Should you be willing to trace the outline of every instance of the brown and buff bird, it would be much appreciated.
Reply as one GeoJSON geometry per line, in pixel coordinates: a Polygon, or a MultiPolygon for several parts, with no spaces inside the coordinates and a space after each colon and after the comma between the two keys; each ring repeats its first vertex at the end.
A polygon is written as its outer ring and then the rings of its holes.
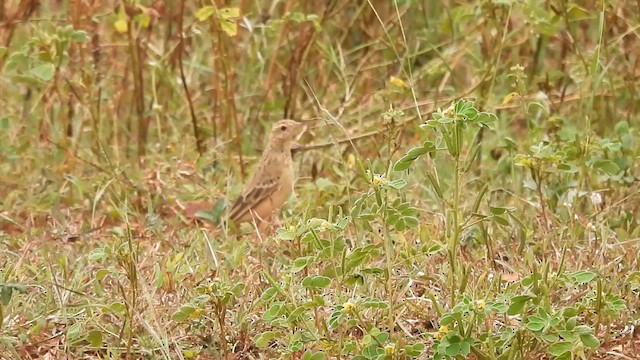
{"type": "Polygon", "coordinates": [[[295,177],[291,151],[294,141],[307,129],[303,124],[293,120],[285,119],[275,123],[272,128],[267,147],[264,151],[252,176],[245,186],[241,195],[235,202],[228,213],[228,218],[237,224],[244,222],[253,222],[259,224],[277,216],[280,210],[293,191],[295,177]]]}

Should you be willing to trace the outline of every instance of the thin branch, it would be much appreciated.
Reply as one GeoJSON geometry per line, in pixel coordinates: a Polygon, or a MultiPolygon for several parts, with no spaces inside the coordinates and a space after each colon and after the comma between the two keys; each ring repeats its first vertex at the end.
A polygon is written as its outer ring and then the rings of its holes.
{"type": "Polygon", "coordinates": [[[195,113],[192,99],[190,91],[187,85],[182,58],[185,51],[184,46],[183,21],[185,4],[185,0],[182,0],[180,4],[180,13],[178,17],[178,32],[179,36],[178,55],[178,62],[181,80],[189,108],[195,140],[198,153],[202,156],[205,150],[205,148],[202,137],[201,137],[197,118],[195,113]]]}

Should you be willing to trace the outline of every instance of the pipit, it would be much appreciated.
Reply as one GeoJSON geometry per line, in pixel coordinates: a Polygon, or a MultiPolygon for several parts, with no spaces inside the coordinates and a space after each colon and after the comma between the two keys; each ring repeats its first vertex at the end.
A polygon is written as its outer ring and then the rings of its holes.
{"type": "Polygon", "coordinates": [[[275,123],[272,128],[267,148],[263,152],[255,171],[249,181],[244,187],[242,194],[234,203],[229,212],[229,219],[238,224],[244,222],[254,222],[258,224],[268,221],[278,214],[280,210],[293,191],[295,179],[291,149],[294,142],[307,128],[301,123],[286,119],[275,123]]]}

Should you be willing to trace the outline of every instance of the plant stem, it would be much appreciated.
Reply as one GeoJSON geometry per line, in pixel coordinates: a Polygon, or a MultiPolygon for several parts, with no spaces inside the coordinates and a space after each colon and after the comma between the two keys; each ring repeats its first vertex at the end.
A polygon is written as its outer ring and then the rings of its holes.
{"type": "Polygon", "coordinates": [[[454,165],[455,166],[454,175],[454,189],[452,210],[453,212],[453,232],[451,236],[449,252],[450,260],[450,267],[451,271],[450,275],[451,297],[451,307],[455,306],[457,295],[456,297],[457,287],[456,275],[457,265],[457,249],[460,230],[459,217],[459,206],[460,184],[460,162],[458,157],[456,157],[454,165]]]}

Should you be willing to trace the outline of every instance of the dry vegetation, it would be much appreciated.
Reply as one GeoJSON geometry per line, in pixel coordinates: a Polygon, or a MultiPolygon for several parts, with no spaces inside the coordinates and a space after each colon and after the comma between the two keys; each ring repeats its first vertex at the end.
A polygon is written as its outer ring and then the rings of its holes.
{"type": "Polygon", "coordinates": [[[637,358],[635,326],[640,304],[638,165],[640,2],[629,0],[323,1],[49,0],[3,0],[0,9],[0,357],[8,359],[428,359],[637,358]],[[257,233],[249,227],[230,229],[215,226],[226,200],[237,195],[258,154],[271,123],[282,118],[302,119],[311,128],[294,154],[300,180],[281,217],[285,224],[271,235],[257,233]]]}

